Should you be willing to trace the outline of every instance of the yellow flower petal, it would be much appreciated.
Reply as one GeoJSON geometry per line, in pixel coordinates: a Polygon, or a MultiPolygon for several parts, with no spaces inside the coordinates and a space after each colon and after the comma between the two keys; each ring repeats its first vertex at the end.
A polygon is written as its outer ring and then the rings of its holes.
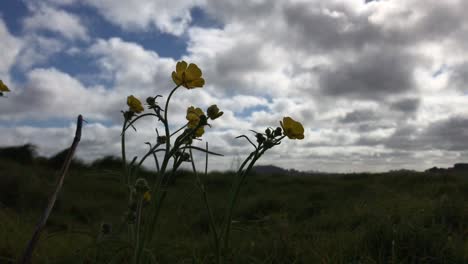
{"type": "Polygon", "coordinates": [[[199,121],[200,120],[193,120],[195,121],[190,121],[188,122],[187,127],[192,129],[196,127],[198,125],[199,121]]]}
{"type": "Polygon", "coordinates": [[[183,61],[179,61],[181,62],[177,62],[176,67],[176,71],[179,76],[181,76],[183,72],[185,72],[187,68],[187,62],[183,61]]]}
{"type": "Polygon", "coordinates": [[[181,61],[176,64],[176,71],[172,73],[172,79],[176,85],[181,85],[189,89],[198,87],[202,87],[204,85],[205,81],[202,77],[202,72],[200,68],[195,64],[191,63],[191,64],[187,66],[187,62],[181,61]]]}
{"type": "Polygon", "coordinates": [[[174,71],[172,73],[172,78],[175,84],[177,85],[181,85],[182,83],[183,82],[181,77],[174,71]]]}
{"type": "Polygon", "coordinates": [[[2,82],[4,81],[0,80],[0,92],[8,92],[11,90],[2,82]]]}
{"type": "Polygon", "coordinates": [[[141,101],[132,95],[131,95],[127,97],[127,104],[129,107],[130,111],[137,113],[140,113],[144,111],[144,109],[141,103],[141,101]]]}
{"type": "Polygon", "coordinates": [[[150,202],[151,198],[151,193],[148,191],[146,191],[143,195],[143,200],[146,202],[150,202]]]}
{"type": "Polygon", "coordinates": [[[202,76],[202,72],[196,64],[191,63],[186,70],[186,78],[189,80],[194,80],[199,78],[202,76]]]}
{"type": "Polygon", "coordinates": [[[283,132],[288,138],[293,139],[303,139],[304,137],[304,129],[301,123],[296,121],[289,117],[284,117],[282,122],[280,120],[280,124],[283,129],[283,132]]]}
{"type": "Polygon", "coordinates": [[[199,79],[194,80],[187,83],[187,88],[191,89],[189,88],[203,87],[205,83],[205,80],[203,78],[199,78],[199,79]]]}
{"type": "Polygon", "coordinates": [[[194,137],[200,137],[204,134],[205,130],[204,132],[204,128],[203,126],[199,128],[198,128],[194,135],[196,136],[194,137]]]}

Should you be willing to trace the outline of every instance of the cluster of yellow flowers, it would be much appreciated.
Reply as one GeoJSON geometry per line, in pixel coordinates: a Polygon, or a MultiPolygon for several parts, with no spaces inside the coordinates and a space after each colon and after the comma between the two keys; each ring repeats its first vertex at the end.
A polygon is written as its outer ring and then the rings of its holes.
{"type": "MultiPolygon", "coordinates": [[[[179,61],[176,66],[176,71],[172,71],[172,79],[177,86],[182,86],[188,89],[191,89],[204,86],[205,81],[202,77],[202,72],[196,64],[188,64],[184,61],[179,61]]],[[[207,120],[209,118],[214,120],[224,114],[216,105],[212,105],[207,110],[207,116],[201,108],[196,108],[193,106],[188,107],[186,117],[188,121],[187,127],[191,129],[197,128],[195,133],[195,137],[201,137],[204,133],[204,126],[208,125],[207,120]]],[[[280,123],[283,130],[283,134],[290,139],[304,139],[304,129],[302,124],[294,120],[290,117],[284,117],[280,123]]],[[[132,115],[135,113],[138,114],[144,111],[144,108],[140,100],[130,94],[127,99],[127,104],[132,115]]]]}
{"type": "MultiPolygon", "coordinates": [[[[143,113],[145,108],[140,100],[131,94],[127,98],[128,110],[123,112],[124,120],[122,131],[122,157],[125,182],[130,185],[134,181],[134,185],[129,192],[129,209],[126,214],[126,221],[132,225],[136,225],[132,232],[136,232],[134,237],[140,238],[134,249],[134,263],[140,263],[143,258],[142,253],[146,243],[150,243],[154,232],[154,227],[157,220],[157,213],[165,197],[161,190],[165,185],[170,174],[167,174],[168,164],[172,159],[173,163],[172,173],[176,171],[183,162],[192,162],[193,170],[198,178],[192,156],[192,149],[215,155],[223,155],[208,151],[200,148],[192,145],[193,140],[204,135],[206,126],[210,126],[209,122],[217,119],[224,114],[215,103],[204,111],[201,107],[189,106],[186,112],[186,124],[171,134],[168,112],[170,100],[175,91],[181,87],[191,89],[203,87],[205,83],[201,70],[196,64],[179,61],[172,73],[172,79],[176,85],[169,94],[165,103],[165,108],[161,108],[156,100],[160,95],[146,98],[146,104],[151,113],[143,113]],[[156,168],[159,176],[157,181],[152,183],[153,187],[150,189],[148,179],[138,175],[138,169],[128,169],[125,151],[125,132],[129,127],[133,127],[134,122],[146,116],[152,116],[157,118],[165,128],[165,135],[160,135],[157,129],[157,144],[153,146],[149,143],[150,149],[138,163],[137,168],[142,165],[144,160],[152,154],[156,162],[156,168]],[[156,151],[165,150],[162,163],[158,162],[156,151]],[[143,221],[139,220],[146,214],[142,214],[142,209],[145,205],[150,210],[143,221]],[[181,133],[171,142],[172,137],[179,132],[181,133]],[[143,226],[142,223],[150,223],[143,226]]],[[[255,148],[240,167],[233,185],[230,202],[226,208],[226,217],[222,226],[222,235],[214,237],[215,250],[218,260],[221,260],[223,252],[227,252],[233,212],[241,186],[250,170],[258,159],[269,149],[280,144],[285,137],[299,140],[304,139],[304,128],[301,123],[289,117],[285,117],[279,122],[281,127],[272,128],[268,127],[264,133],[254,131],[258,144],[254,144],[250,138],[242,134],[237,138],[245,137],[255,148]]],[[[210,225],[212,230],[216,230],[216,223],[210,215],[210,225]]],[[[207,211],[211,212],[205,193],[204,200],[207,211]]],[[[204,192],[203,184],[199,178],[197,181],[200,189],[204,192]]],[[[135,167],[136,156],[130,165],[135,167]]],[[[6,88],[0,87],[0,91],[6,88]]]]}

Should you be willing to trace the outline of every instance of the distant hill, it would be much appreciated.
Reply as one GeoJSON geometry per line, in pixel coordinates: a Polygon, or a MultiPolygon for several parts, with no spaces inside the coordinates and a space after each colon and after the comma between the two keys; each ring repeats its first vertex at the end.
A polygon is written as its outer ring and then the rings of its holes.
{"type": "Polygon", "coordinates": [[[437,173],[454,172],[468,172],[468,163],[455,163],[453,167],[447,168],[443,168],[433,167],[429,169],[425,170],[425,172],[433,173],[437,173]]]}
{"type": "Polygon", "coordinates": [[[252,171],[258,174],[284,174],[288,173],[288,170],[272,165],[260,165],[258,166],[254,166],[252,169],[252,171]]]}
{"type": "MultiPolygon", "coordinates": [[[[37,146],[30,144],[24,144],[26,145],[0,147],[0,160],[9,160],[14,161],[20,163],[24,165],[30,165],[34,163],[39,163],[56,169],[60,169],[64,162],[69,150],[69,148],[63,150],[48,158],[39,156],[37,154],[37,146]]],[[[82,161],[76,158],[72,158],[72,166],[84,166],[82,161]]]]}
{"type": "Polygon", "coordinates": [[[293,169],[286,169],[273,165],[260,165],[252,167],[252,170],[254,173],[259,174],[280,175],[307,175],[312,174],[312,173],[300,171],[293,169]]]}

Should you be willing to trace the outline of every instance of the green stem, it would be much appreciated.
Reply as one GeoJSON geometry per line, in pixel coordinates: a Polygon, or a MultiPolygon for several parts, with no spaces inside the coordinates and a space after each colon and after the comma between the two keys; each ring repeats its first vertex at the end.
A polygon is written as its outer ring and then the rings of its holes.
{"type": "Polygon", "coordinates": [[[128,179],[128,174],[126,160],[125,140],[125,128],[128,121],[129,120],[125,120],[123,124],[122,132],[121,137],[121,153],[122,157],[123,173],[123,177],[124,181],[127,185],[129,184],[128,179]]]}
{"type": "Polygon", "coordinates": [[[170,135],[171,137],[183,129],[187,127],[187,124],[186,124],[174,132],[170,135]]]}
{"type": "Polygon", "coordinates": [[[130,123],[127,124],[129,125],[124,127],[124,131],[125,131],[129,128],[138,120],[143,117],[148,116],[155,116],[159,118],[160,117],[156,114],[150,113],[147,113],[137,116],[133,119],[132,119],[130,123]]]}
{"type": "MultiPolygon", "coordinates": [[[[255,151],[251,153],[250,154],[243,162],[235,176],[232,183],[230,192],[231,206],[232,204],[232,199],[233,199],[236,187],[240,178],[240,174],[241,174],[243,169],[247,163],[256,153],[256,151],[255,151]]],[[[230,207],[226,208],[226,212],[222,230],[223,230],[222,234],[224,234],[227,227],[227,219],[229,219],[232,212],[230,212],[230,207]]],[[[222,238],[221,236],[220,239],[222,238]]]]}
{"type": "MultiPolygon", "coordinates": [[[[166,141],[166,150],[165,155],[158,174],[158,178],[156,182],[153,186],[151,194],[152,193],[155,197],[158,192],[165,175],[166,168],[171,157],[170,144],[170,136],[168,117],[167,119],[169,104],[170,100],[175,91],[181,86],[177,85],[170,93],[166,102],[164,110],[164,117],[162,121],[164,125],[165,129],[166,141]]],[[[136,260],[139,261],[142,251],[146,244],[150,243],[152,239],[158,213],[165,196],[164,191],[159,200],[154,198],[155,201],[151,201],[151,211],[147,215],[145,223],[149,224],[145,227],[145,231],[141,242],[137,250],[136,260]]]]}
{"type": "Polygon", "coordinates": [[[241,187],[247,175],[250,171],[256,162],[264,153],[268,149],[264,148],[260,148],[253,152],[252,152],[246,160],[239,169],[236,175],[237,175],[234,185],[234,189],[231,193],[231,197],[229,206],[227,210],[225,219],[224,228],[222,235],[219,239],[223,241],[223,249],[224,254],[227,254],[229,243],[229,237],[231,226],[232,220],[233,210],[237,202],[241,187]],[[242,170],[246,163],[250,158],[251,160],[247,168],[243,172],[242,170]]]}
{"type": "MultiPolygon", "coordinates": [[[[202,182],[196,170],[195,164],[193,158],[193,154],[191,149],[189,149],[193,171],[196,177],[196,179],[197,185],[200,190],[202,194],[203,201],[207,210],[209,217],[210,223],[210,227],[212,231],[214,244],[215,244],[215,251],[217,255],[216,263],[220,263],[219,245],[218,234],[216,229],[216,225],[215,225],[213,213],[210,206],[204,184],[202,182]]],[[[205,172],[207,169],[207,167],[205,167],[205,172]]],[[[206,153],[206,156],[208,156],[208,153],[206,153]]],[[[206,157],[206,160],[208,160],[208,157],[206,157]]]]}
{"type": "MultiPolygon", "coordinates": [[[[135,168],[134,178],[136,179],[138,178],[138,174],[139,170],[141,167],[143,163],[151,154],[155,155],[155,150],[161,145],[157,143],[154,147],[151,147],[149,151],[144,155],[135,168]]],[[[157,162],[157,157],[155,157],[156,161],[157,164],[157,162]]],[[[159,172],[159,166],[157,165],[158,169],[159,172]]]]}
{"type": "Polygon", "coordinates": [[[137,210],[136,224],[135,237],[135,243],[136,243],[134,251],[134,263],[137,264],[139,261],[139,254],[140,234],[141,219],[142,211],[143,198],[140,198],[138,203],[137,210]]]}
{"type": "Polygon", "coordinates": [[[164,118],[163,122],[165,127],[166,143],[166,151],[162,166],[161,167],[161,171],[163,171],[164,172],[171,157],[170,154],[170,137],[171,135],[169,129],[169,122],[167,117],[169,108],[169,103],[171,98],[174,93],[180,86],[181,85],[177,85],[170,93],[166,102],[164,112],[164,118]]]}

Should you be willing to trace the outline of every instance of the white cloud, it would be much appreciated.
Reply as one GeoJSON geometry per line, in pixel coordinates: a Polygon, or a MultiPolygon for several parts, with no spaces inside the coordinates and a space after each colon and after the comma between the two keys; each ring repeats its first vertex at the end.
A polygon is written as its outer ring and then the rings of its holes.
{"type": "Polygon", "coordinates": [[[17,57],[16,64],[19,68],[25,71],[34,67],[39,64],[44,64],[48,62],[52,56],[56,55],[63,51],[66,45],[60,40],[55,38],[47,37],[35,34],[30,34],[22,37],[24,43],[17,57]]]}
{"type": "MultiPolygon", "coordinates": [[[[302,122],[306,129],[306,140],[284,142],[261,159],[263,164],[273,163],[290,168],[350,171],[385,170],[403,167],[421,169],[434,166],[448,166],[458,161],[463,151],[457,147],[468,141],[465,131],[468,99],[465,84],[468,79],[468,54],[465,49],[468,21],[462,11],[467,9],[465,1],[424,1],[412,0],[397,4],[393,1],[374,1],[367,4],[362,0],[304,1],[231,1],[227,0],[185,1],[132,1],[88,0],[86,4],[94,7],[109,21],[134,34],[151,34],[153,28],[176,35],[187,41],[187,53],[182,58],[201,67],[206,83],[205,88],[188,90],[182,88],[173,96],[170,112],[171,122],[175,127],[184,124],[186,107],[192,105],[204,108],[216,103],[225,114],[208,129],[205,137],[212,148],[225,153],[228,157],[212,161],[213,168],[224,168],[238,155],[244,156],[250,149],[249,145],[233,138],[241,134],[249,134],[249,129],[263,130],[268,126],[277,126],[280,119],[287,115],[302,122]],[[223,25],[219,28],[190,27],[190,8],[200,6],[223,25]],[[443,140],[443,133],[449,133],[454,140],[443,140]]],[[[172,58],[166,58],[128,39],[124,41],[119,36],[94,41],[84,48],[68,47],[62,42],[33,33],[23,37],[28,44],[15,61],[25,69],[47,62],[47,58],[63,51],[90,57],[99,68],[93,75],[96,86],[84,85],[72,71],[68,74],[52,68],[33,69],[28,73],[25,87],[7,103],[0,105],[3,120],[18,120],[41,117],[74,118],[79,112],[99,121],[112,121],[111,127],[95,124],[86,138],[82,153],[118,153],[118,126],[113,126],[121,121],[119,110],[125,107],[125,97],[131,93],[142,99],[159,94],[166,96],[173,85],[170,75],[177,62],[172,58]],[[14,105],[27,105],[23,110],[12,111],[14,105]]],[[[141,151],[143,140],[151,140],[155,123],[144,122],[137,125],[141,140],[136,139],[131,147],[141,151]]],[[[68,0],[49,0],[50,8],[59,12],[58,6],[75,4],[68,0]]],[[[75,32],[67,39],[75,41],[83,38],[75,32]]],[[[13,55],[5,67],[7,72],[15,59],[13,55]]],[[[47,29],[39,23],[32,31],[47,29]]]]}
{"type": "Polygon", "coordinates": [[[203,0],[179,0],[175,1],[157,0],[129,0],[125,1],[103,0],[85,0],[89,5],[93,6],[109,21],[120,26],[126,30],[135,30],[150,31],[153,27],[159,29],[160,31],[176,35],[181,35],[185,31],[192,19],[190,12],[191,8],[203,3],[203,0]]]}
{"type": "Polygon", "coordinates": [[[137,43],[126,42],[118,38],[112,38],[108,40],[99,40],[88,49],[89,53],[95,57],[97,63],[102,71],[102,78],[110,78],[114,83],[116,89],[122,92],[131,93],[148,96],[150,91],[156,88],[161,89],[160,87],[169,87],[170,76],[175,64],[175,60],[168,58],[161,58],[156,52],[152,51],[146,50],[137,43]]]}
{"type": "Polygon", "coordinates": [[[113,93],[106,90],[102,87],[87,87],[71,76],[56,69],[52,68],[43,69],[39,68],[29,72],[27,76],[27,81],[24,87],[16,87],[15,96],[13,96],[0,105],[0,110],[6,114],[1,116],[1,120],[18,121],[25,119],[29,119],[46,120],[52,118],[63,118],[67,119],[76,117],[79,114],[83,114],[85,117],[94,119],[105,120],[111,116],[112,111],[118,112],[118,100],[125,102],[125,99],[120,99],[113,93]]]}
{"type": "Polygon", "coordinates": [[[87,30],[78,16],[51,6],[40,4],[29,5],[33,15],[24,19],[23,25],[26,30],[32,31],[43,30],[57,33],[70,40],[85,40],[89,39],[87,30]]]}
{"type": "Polygon", "coordinates": [[[14,36],[10,33],[3,20],[0,17],[0,50],[3,50],[0,54],[0,74],[1,78],[5,81],[5,79],[9,78],[9,73],[10,69],[16,61],[16,58],[22,46],[23,46],[23,42],[18,38],[14,36]]]}

